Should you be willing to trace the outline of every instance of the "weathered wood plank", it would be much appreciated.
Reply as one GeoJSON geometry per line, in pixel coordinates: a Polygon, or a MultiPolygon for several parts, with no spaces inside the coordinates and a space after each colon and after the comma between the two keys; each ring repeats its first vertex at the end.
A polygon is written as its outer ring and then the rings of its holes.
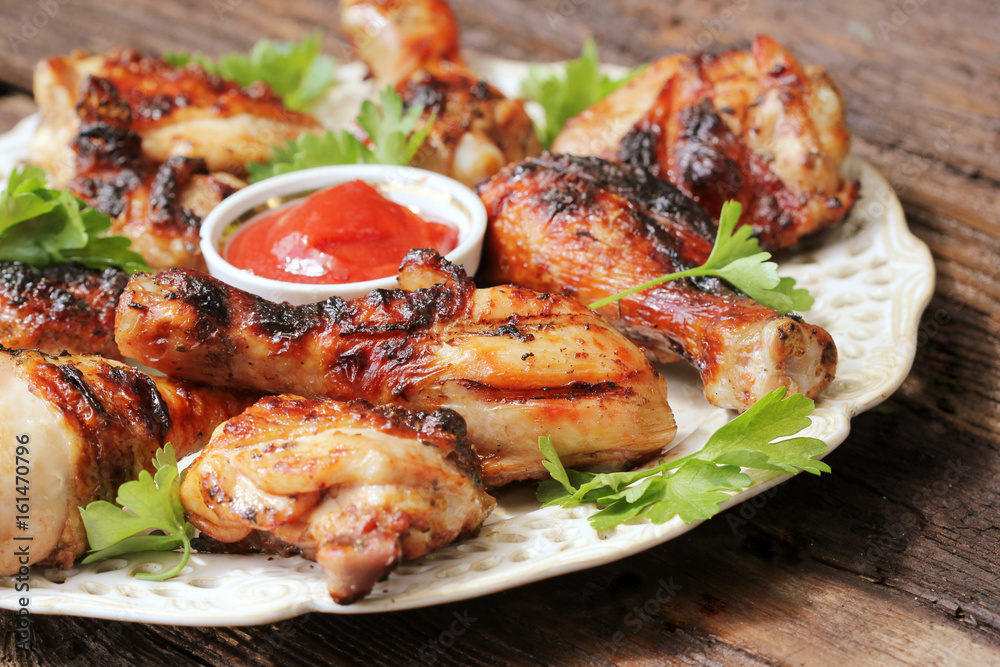
{"type": "MultiPolygon", "coordinates": [[[[336,617],[316,614],[275,625],[241,629],[186,629],[35,616],[34,630],[51,645],[42,664],[61,664],[79,653],[101,665],[124,665],[139,659],[158,663],[192,658],[212,664],[240,664],[254,655],[267,665],[282,661],[306,664],[353,662],[357,664],[404,664],[423,655],[436,658],[436,664],[629,664],[672,659],[699,664],[942,664],[989,664],[1000,658],[1000,642],[976,632],[973,625],[952,620],[925,600],[915,603],[913,592],[896,590],[819,563],[805,554],[805,539],[773,540],[753,527],[722,519],[666,545],[616,564],[465,603],[385,616],[336,617]],[[450,627],[464,630],[453,639],[450,627]]],[[[771,498],[772,503],[784,502],[787,493],[796,491],[790,486],[771,498]]],[[[775,513],[769,502],[757,516],[775,513]]],[[[814,480],[793,481],[800,487],[814,480]]]]}

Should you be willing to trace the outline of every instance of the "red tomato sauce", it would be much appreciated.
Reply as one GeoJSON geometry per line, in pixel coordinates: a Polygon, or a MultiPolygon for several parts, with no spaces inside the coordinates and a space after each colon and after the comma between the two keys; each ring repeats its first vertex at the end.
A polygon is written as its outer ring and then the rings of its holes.
{"type": "Polygon", "coordinates": [[[254,217],[233,235],[223,249],[223,257],[235,266],[266,278],[301,283],[332,284],[365,281],[395,275],[402,258],[410,249],[432,247],[443,255],[457,247],[458,229],[442,224],[426,221],[407,208],[383,197],[374,187],[363,181],[354,180],[317,192],[305,198],[254,217]]]}

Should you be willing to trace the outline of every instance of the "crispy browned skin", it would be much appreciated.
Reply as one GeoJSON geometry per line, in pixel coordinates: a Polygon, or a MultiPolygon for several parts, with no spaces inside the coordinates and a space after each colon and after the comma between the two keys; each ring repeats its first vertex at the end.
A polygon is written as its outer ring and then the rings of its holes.
{"type": "MultiPolygon", "coordinates": [[[[547,154],[508,167],[478,189],[490,217],[481,276],[490,282],[511,282],[539,290],[561,291],[587,304],[663,275],[702,264],[711,252],[712,222],[701,209],[671,185],[625,166],[597,158],[547,154]]],[[[663,362],[680,357],[694,364],[701,373],[707,398],[715,405],[743,410],[769,391],[783,385],[814,398],[834,377],[837,355],[831,336],[821,328],[781,315],[734,291],[716,279],[676,280],[636,294],[600,310],[632,340],[648,348],[663,362]]]]}
{"type": "Polygon", "coordinates": [[[113,219],[109,233],[124,236],[132,240],[132,248],[141,254],[153,269],[180,267],[207,270],[199,246],[199,232],[202,218],[224,198],[244,184],[228,173],[210,174],[203,158],[176,156],[159,163],[144,154],[141,136],[135,129],[136,123],[131,106],[106,79],[91,79],[86,80],[84,94],[76,110],[81,120],[79,133],[73,140],[72,147],[76,154],[76,175],[67,186],[79,197],[113,219]]]}
{"type": "Polygon", "coordinates": [[[538,436],[550,435],[566,465],[637,461],[654,455],[670,442],[676,429],[666,399],[666,384],[640,351],[596,314],[568,298],[507,286],[477,291],[461,269],[427,250],[408,253],[399,274],[404,290],[379,290],[348,302],[335,297],[320,303],[297,307],[269,302],[200,274],[184,271],[134,275],[119,302],[115,337],[123,353],[170,375],[213,385],[343,399],[363,398],[374,404],[390,403],[421,410],[454,409],[466,419],[471,439],[482,460],[487,485],[546,476],[537,445],[538,436]]]}
{"type": "Polygon", "coordinates": [[[64,264],[38,270],[21,262],[0,262],[0,346],[12,349],[30,348],[53,354],[65,351],[75,354],[96,354],[115,359],[122,358],[114,341],[114,318],[118,299],[128,280],[128,275],[115,267],[101,271],[88,269],[77,264],[64,264]]]}
{"type": "Polygon", "coordinates": [[[171,441],[179,458],[200,449],[216,425],[242,411],[255,397],[241,392],[200,387],[178,380],[150,377],[127,365],[97,356],[48,356],[35,351],[11,351],[0,348],[0,389],[4,398],[0,408],[0,432],[4,445],[0,449],[0,475],[2,479],[0,519],[0,576],[18,571],[14,535],[31,534],[30,562],[66,568],[87,549],[87,539],[78,507],[100,499],[113,501],[119,485],[152,468],[151,461],[156,449],[171,441]],[[15,494],[30,496],[30,512],[15,511],[15,494]],[[15,514],[30,514],[28,532],[15,530],[15,514]],[[26,452],[16,452],[19,443],[26,447],[26,452]],[[18,485],[28,491],[15,491],[18,485]]]}
{"type": "Polygon", "coordinates": [[[287,110],[279,97],[262,83],[242,89],[233,83],[207,74],[197,65],[177,69],[160,59],[144,56],[132,50],[116,49],[106,54],[94,55],[78,52],[69,56],[44,59],[36,66],[34,92],[43,119],[32,146],[32,160],[46,169],[60,186],[69,182],[76,173],[75,157],[69,147],[77,134],[92,134],[75,110],[96,86],[111,89],[128,110],[129,128],[140,137],[142,156],[157,164],[164,162],[170,157],[183,156],[203,158],[210,172],[227,172],[243,178],[248,162],[266,160],[273,145],[297,137],[302,131],[319,129],[317,121],[309,116],[287,110]]]}
{"type": "Polygon", "coordinates": [[[424,119],[435,113],[434,124],[424,144],[411,163],[415,166],[448,175],[470,186],[495,173],[504,165],[540,153],[540,146],[532,124],[520,101],[507,98],[495,88],[464,71],[430,73],[425,71],[413,76],[398,88],[406,106],[421,104],[425,105],[424,119]]]}
{"type": "Polygon", "coordinates": [[[360,58],[366,62],[378,81],[394,85],[407,106],[420,103],[425,106],[424,122],[434,113],[435,120],[425,143],[411,164],[453,177],[469,185],[491,175],[504,165],[541,152],[533,126],[520,101],[507,98],[495,88],[475,76],[460,58],[457,22],[449,6],[440,0],[345,0],[341,5],[342,25],[360,58]]]}
{"type": "Polygon", "coordinates": [[[126,236],[154,269],[180,267],[207,270],[199,249],[199,230],[202,218],[221,200],[242,186],[248,163],[269,158],[273,146],[320,126],[312,117],[287,110],[278,96],[261,83],[241,90],[236,84],[205,73],[198,65],[177,69],[161,60],[140,55],[134,51],[117,49],[107,54],[91,56],[81,53],[41,61],[36,69],[35,93],[43,119],[30,148],[32,161],[46,169],[55,185],[69,187],[77,196],[112,218],[110,233],[126,236]]]}
{"type": "Polygon", "coordinates": [[[372,73],[378,80],[394,85],[399,84],[418,72],[441,63],[461,63],[458,23],[448,3],[440,0],[343,0],[340,4],[342,28],[346,37],[350,40],[359,58],[367,63],[372,73]]]}
{"type": "Polygon", "coordinates": [[[705,54],[668,56],[651,64],[645,71],[587,111],[570,120],[553,145],[554,151],[579,155],[592,155],[624,161],[674,183],[717,219],[724,201],[734,199],[743,204],[743,223],[752,224],[764,247],[780,249],[843,219],[858,196],[858,182],[840,178],[839,169],[850,148],[840,93],[820,67],[802,67],[786,49],[767,36],[756,36],[750,51],[730,51],[717,56],[705,54]]]}
{"type": "Polygon", "coordinates": [[[316,401],[288,394],[264,399],[220,427],[189,470],[180,493],[190,521],[204,533],[218,541],[240,543],[259,530],[273,535],[281,543],[293,546],[325,568],[330,596],[343,605],[364,597],[399,561],[417,558],[478,529],[496,503],[483,489],[479,477],[479,464],[467,438],[464,420],[454,411],[414,412],[389,406],[373,407],[365,402],[316,401]]]}

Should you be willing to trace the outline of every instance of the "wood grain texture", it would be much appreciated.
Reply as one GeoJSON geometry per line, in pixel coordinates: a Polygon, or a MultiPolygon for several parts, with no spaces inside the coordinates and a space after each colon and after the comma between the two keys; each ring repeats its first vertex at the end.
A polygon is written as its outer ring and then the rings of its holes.
{"type": "MultiPolygon", "coordinates": [[[[932,249],[938,271],[937,293],[924,315],[914,372],[886,404],[856,419],[851,436],[828,460],[835,472],[820,479],[799,477],[672,542],[620,562],[464,603],[389,615],[346,617],[313,614],[275,625],[251,628],[201,629],[116,623],[86,619],[33,616],[35,640],[29,655],[14,649],[12,613],[0,613],[2,653],[11,664],[243,664],[632,665],[671,662],[720,665],[833,664],[1000,664],[1000,204],[1000,5],[972,0],[822,3],[737,0],[666,2],[659,0],[498,0],[488,3],[453,1],[467,47],[508,57],[544,60],[574,56],[585,36],[594,35],[604,59],[632,65],[678,49],[743,47],[756,32],[765,32],[790,46],[803,61],[825,65],[846,95],[855,150],[878,167],[900,194],[911,227],[932,249]],[[446,633],[458,617],[470,626],[455,637],[446,633]]],[[[65,1],[31,38],[11,40],[42,4],[5,2],[0,7],[4,43],[0,51],[0,129],[27,112],[32,66],[43,55],[122,44],[156,52],[195,49],[213,53],[247,48],[262,36],[295,38],[319,25],[327,30],[327,50],[341,57],[335,3],[313,0],[285,3],[275,0],[140,0],[116,5],[65,1]]]]}

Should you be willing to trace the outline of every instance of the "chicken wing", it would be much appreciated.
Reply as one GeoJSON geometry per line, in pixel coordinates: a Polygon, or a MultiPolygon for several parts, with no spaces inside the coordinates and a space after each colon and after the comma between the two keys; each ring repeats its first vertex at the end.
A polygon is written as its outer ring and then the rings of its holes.
{"type": "Polygon", "coordinates": [[[102,271],[87,269],[77,264],[63,264],[39,270],[21,262],[0,261],[0,346],[10,349],[30,348],[51,354],[67,351],[74,354],[97,354],[108,358],[121,359],[114,337],[115,307],[128,279],[127,274],[114,267],[102,271]]]}
{"type": "Polygon", "coordinates": [[[786,49],[767,36],[756,36],[749,52],[732,51],[714,57],[706,54],[668,56],[651,64],[648,68],[605,99],[569,121],[552,146],[557,152],[617,159],[668,180],[698,202],[716,220],[725,201],[733,198],[743,204],[743,223],[752,224],[764,248],[782,248],[843,219],[858,196],[858,182],[840,177],[840,167],[850,148],[841,95],[821,67],[802,67],[786,49]]]}
{"type": "Polygon", "coordinates": [[[334,297],[320,303],[296,307],[264,300],[203,275],[181,270],[133,276],[119,303],[115,337],[123,353],[170,375],[217,386],[386,403],[422,410],[454,409],[466,419],[471,440],[481,458],[486,483],[492,487],[515,480],[547,476],[537,444],[538,436],[550,435],[566,466],[638,461],[653,456],[670,442],[676,429],[666,398],[666,384],[640,351],[599,316],[568,298],[507,286],[477,291],[463,270],[428,250],[409,252],[400,270],[400,291],[377,290],[350,302],[334,297]]]}
{"type": "Polygon", "coordinates": [[[483,491],[479,476],[479,464],[469,444],[462,418],[452,411],[414,412],[386,406],[374,407],[364,402],[318,401],[287,395],[265,398],[221,427],[190,468],[180,491],[191,522],[205,534],[224,543],[243,540],[256,530],[272,534],[281,543],[294,546],[325,569],[330,596],[341,605],[360,599],[400,561],[417,558],[478,529],[495,506],[495,500],[483,491]]]}
{"type": "MultiPolygon", "coordinates": [[[[477,189],[487,208],[489,222],[480,277],[490,282],[511,282],[538,290],[561,291],[587,304],[666,274],[703,264],[712,250],[713,223],[701,209],[670,184],[622,165],[597,158],[547,154],[507,167],[477,189]]],[[[708,400],[716,406],[745,410],[762,396],[780,385],[814,398],[834,377],[837,355],[831,336],[821,328],[778,313],[736,292],[717,279],[676,280],[633,295],[601,309],[602,313],[635,342],[648,348],[661,362],[681,357],[699,368],[708,400]]]]}
{"type": "Polygon", "coordinates": [[[532,123],[520,101],[507,98],[495,88],[475,76],[460,58],[457,22],[448,4],[440,0],[342,0],[341,5],[341,22],[346,35],[354,45],[358,56],[368,64],[374,76],[381,82],[395,86],[407,105],[424,104],[424,122],[434,113],[434,123],[424,144],[411,164],[453,177],[469,186],[493,174],[506,164],[540,152],[540,146],[532,123]]]}
{"type": "Polygon", "coordinates": [[[216,425],[242,411],[256,397],[242,393],[201,387],[161,377],[150,377],[127,365],[97,356],[50,356],[34,351],[0,351],[0,474],[0,577],[16,573],[20,565],[43,564],[66,568],[88,548],[86,535],[78,507],[99,499],[113,501],[120,484],[136,477],[142,469],[149,469],[156,449],[171,441],[179,457],[198,451],[216,425]],[[16,537],[30,535],[29,563],[19,562],[16,537]],[[18,530],[14,515],[26,515],[26,528],[18,530]]]}
{"type": "Polygon", "coordinates": [[[306,115],[290,111],[265,84],[256,84],[242,90],[234,83],[206,74],[197,64],[181,69],[130,50],[116,49],[107,54],[93,55],[77,52],[67,57],[42,59],[35,70],[34,93],[43,119],[31,146],[31,160],[46,169],[58,187],[64,187],[76,174],[76,156],[70,146],[78,136],[97,135],[98,129],[87,127],[75,110],[95,86],[113,89],[115,97],[123,102],[129,114],[129,127],[138,137],[142,156],[158,164],[176,155],[203,158],[210,172],[227,172],[243,178],[248,161],[265,161],[274,145],[296,137],[304,131],[319,129],[318,121],[306,115]]]}

